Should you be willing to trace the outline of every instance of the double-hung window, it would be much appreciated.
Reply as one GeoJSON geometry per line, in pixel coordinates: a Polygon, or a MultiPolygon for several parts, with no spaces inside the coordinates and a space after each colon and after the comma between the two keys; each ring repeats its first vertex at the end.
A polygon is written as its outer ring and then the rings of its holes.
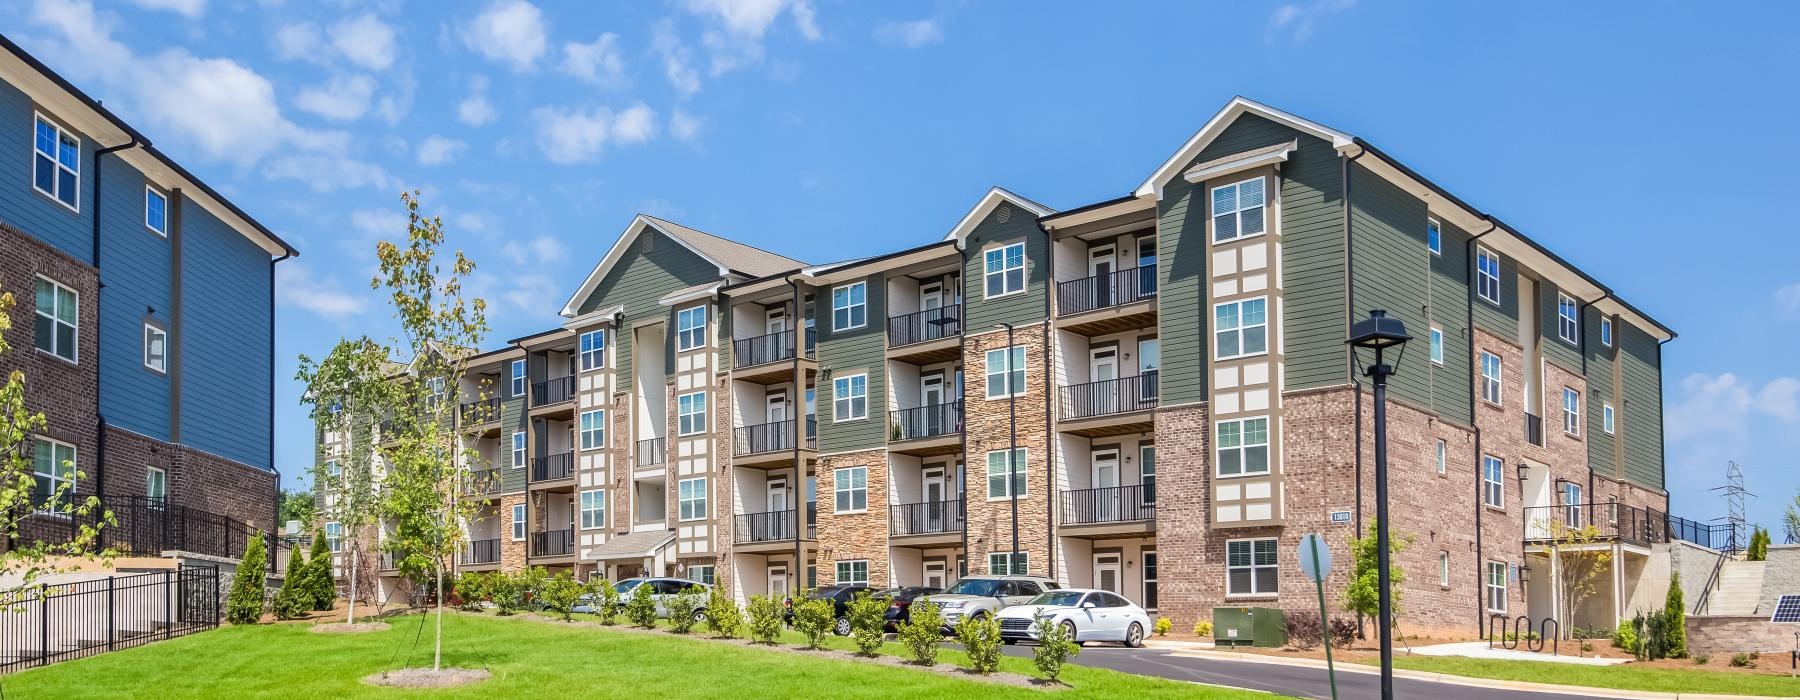
{"type": "Polygon", "coordinates": [[[167,479],[165,470],[155,467],[146,467],[146,493],[150,506],[154,508],[160,508],[166,499],[167,479]]]}
{"type": "Polygon", "coordinates": [[[1223,477],[1269,473],[1269,418],[1253,418],[1248,419],[1221,421],[1216,424],[1216,432],[1218,476],[1223,477]]]}
{"type": "Polygon", "coordinates": [[[703,519],[707,517],[707,479],[702,477],[681,480],[678,485],[678,504],[680,520],[686,521],[703,519]]]}
{"type": "Polygon", "coordinates": [[[867,507],[867,467],[850,467],[834,470],[834,512],[840,513],[865,511],[867,507]]]}
{"type": "Polygon", "coordinates": [[[1562,496],[1564,511],[1564,525],[1573,528],[1582,528],[1582,498],[1580,485],[1574,482],[1564,482],[1562,496]]]}
{"type": "Polygon", "coordinates": [[[1273,595],[1278,593],[1277,545],[1278,541],[1274,538],[1231,540],[1227,541],[1227,571],[1228,581],[1227,596],[1273,595]]]}
{"type": "Polygon", "coordinates": [[[1560,339],[1571,344],[1578,344],[1579,331],[1578,316],[1578,307],[1575,300],[1567,295],[1559,292],[1558,297],[1558,331],[1560,339]]]}
{"type": "Polygon", "coordinates": [[[1609,403],[1603,403],[1603,429],[1607,435],[1611,435],[1615,434],[1615,408],[1609,403]]]}
{"type": "Polygon", "coordinates": [[[72,362],[78,362],[79,296],[73,289],[43,277],[37,277],[35,287],[35,344],[37,348],[72,362]]]}
{"type": "Polygon", "coordinates": [[[986,452],[986,468],[988,499],[1023,498],[1026,494],[1026,470],[1027,452],[1026,448],[1020,448],[1011,451],[1011,460],[1008,459],[1008,449],[986,452]]]}
{"type": "Polygon", "coordinates": [[[1500,458],[1483,454],[1482,461],[1483,499],[1485,504],[1497,508],[1504,508],[1504,501],[1503,463],[1500,458]]]}
{"type": "Polygon", "coordinates": [[[1441,255],[1442,250],[1441,239],[1440,226],[1439,222],[1433,219],[1428,219],[1426,230],[1428,249],[1434,255],[1441,255]]]}
{"type": "Polygon", "coordinates": [[[1435,464],[1436,472],[1440,475],[1446,474],[1447,470],[1447,442],[1442,438],[1435,440],[1435,464]]]}
{"type": "Polygon", "coordinates": [[[1434,363],[1440,365],[1444,364],[1444,355],[1443,332],[1441,328],[1432,325],[1429,330],[1429,359],[1434,363]]]}
{"type": "Polygon", "coordinates": [[[597,450],[605,447],[605,432],[606,410],[592,410],[581,413],[579,419],[579,433],[580,449],[585,450],[597,450]]]}
{"type": "Polygon", "coordinates": [[[706,343],[706,305],[700,305],[677,311],[678,345],[678,351],[689,351],[701,348],[706,343]]]}
{"type": "Polygon", "coordinates": [[[167,373],[167,331],[151,323],[144,323],[143,363],[145,368],[158,373],[167,373]]]}
{"type": "Polygon", "coordinates": [[[1227,359],[1262,354],[1268,350],[1267,337],[1266,298],[1258,298],[1215,305],[1215,319],[1214,330],[1216,354],[1216,359],[1227,359]]]}
{"type": "Polygon", "coordinates": [[[1261,176],[1248,180],[1211,189],[1211,195],[1215,242],[1220,243],[1265,233],[1265,180],[1261,176]]]}
{"type": "Polygon", "coordinates": [[[1579,435],[1580,429],[1580,394],[1572,388],[1565,387],[1563,391],[1562,407],[1563,411],[1563,425],[1565,432],[1571,435],[1579,435]]]}
{"type": "Polygon", "coordinates": [[[1482,398],[1487,402],[1498,405],[1502,399],[1502,371],[1500,358],[1495,354],[1483,351],[1481,355],[1481,384],[1482,398]]]}
{"type": "Polygon", "coordinates": [[[525,466],[527,453],[526,444],[527,433],[524,431],[516,431],[511,434],[511,466],[515,468],[521,468],[525,466]]]}
{"type": "Polygon", "coordinates": [[[81,144],[79,137],[40,115],[35,118],[33,187],[40,192],[56,200],[71,210],[79,211],[81,144]]]}
{"type": "Polygon", "coordinates": [[[716,584],[716,569],[714,565],[695,565],[688,567],[687,572],[689,579],[711,586],[716,584]]]}
{"type": "Polygon", "coordinates": [[[1448,587],[1450,584],[1450,554],[1446,551],[1441,551],[1438,558],[1438,575],[1440,587],[1448,587]]]}
{"type": "Polygon", "coordinates": [[[77,451],[74,445],[42,437],[33,437],[32,461],[35,480],[33,502],[46,510],[57,510],[60,504],[72,499],[77,477],[76,457],[77,451]]]}
{"type": "Polygon", "coordinates": [[[513,504],[511,511],[511,539],[514,541],[521,541],[525,539],[527,521],[526,504],[513,504]]]}
{"type": "Polygon", "coordinates": [[[525,395],[527,382],[526,365],[525,360],[513,360],[510,366],[510,382],[511,396],[518,397],[525,395]]]}
{"type": "Polygon", "coordinates": [[[836,562],[836,585],[866,585],[869,581],[869,560],[862,560],[842,561],[836,562]]]}
{"type": "Polygon", "coordinates": [[[1611,347],[1613,344],[1613,320],[1609,317],[1601,317],[1601,341],[1604,346],[1611,347]]]}
{"type": "Polygon", "coordinates": [[[326,461],[325,467],[327,475],[334,478],[341,475],[341,465],[338,459],[331,459],[326,461]]]}
{"type": "Polygon", "coordinates": [[[833,378],[833,422],[841,422],[866,419],[868,416],[867,377],[866,373],[833,378]]]}
{"type": "Polygon", "coordinates": [[[986,351],[985,360],[986,398],[993,399],[1025,394],[1025,345],[1016,345],[1011,347],[986,351]]]}
{"type": "Polygon", "coordinates": [[[159,236],[167,237],[167,197],[150,186],[146,184],[145,211],[145,227],[159,236]]]}
{"type": "Polygon", "coordinates": [[[984,252],[984,280],[985,298],[998,297],[1023,291],[1025,284],[1025,244],[1021,242],[989,249],[984,252]]]}
{"type": "Polygon", "coordinates": [[[580,521],[580,529],[598,529],[606,527],[606,492],[602,490],[591,490],[581,492],[579,501],[580,521]]]}
{"type": "Polygon", "coordinates": [[[1493,253],[1485,248],[1477,247],[1477,259],[1476,280],[1478,297],[1498,306],[1501,302],[1500,281],[1501,267],[1499,258],[1493,253]]]}
{"type": "Polygon", "coordinates": [[[580,334],[579,345],[580,370],[585,371],[603,368],[605,364],[605,330],[595,330],[580,334]]]}
{"type": "Polygon", "coordinates": [[[866,297],[867,287],[866,282],[856,282],[851,284],[835,287],[832,291],[833,331],[841,331],[861,328],[867,325],[867,301],[866,297]]]}
{"type": "Polygon", "coordinates": [[[705,391],[679,395],[678,400],[678,434],[682,436],[696,435],[706,431],[707,415],[707,397],[705,391]]]}
{"type": "Polygon", "coordinates": [[[324,532],[327,542],[329,551],[337,553],[342,551],[342,547],[343,527],[341,523],[335,522],[327,522],[324,527],[324,532]]]}
{"type": "Polygon", "coordinates": [[[989,574],[994,575],[1023,575],[1027,574],[1028,552],[994,552],[989,554],[989,574]]]}
{"type": "Polygon", "coordinates": [[[1487,594],[1486,598],[1488,612],[1495,613],[1505,613],[1507,609],[1508,590],[1508,565],[1503,562],[1489,560],[1486,564],[1486,584],[1487,594]]]}

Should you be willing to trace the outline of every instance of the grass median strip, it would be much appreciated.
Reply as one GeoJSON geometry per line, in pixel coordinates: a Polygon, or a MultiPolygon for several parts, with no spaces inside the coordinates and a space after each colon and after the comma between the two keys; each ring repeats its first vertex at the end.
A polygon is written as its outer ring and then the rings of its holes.
{"type": "Polygon", "coordinates": [[[1591,666],[1545,662],[1480,659],[1457,657],[1402,656],[1395,659],[1396,668],[1477,678],[1613,689],[1663,692],[1783,697],[1800,696],[1800,679],[1785,676],[1693,669],[1640,668],[1629,665],[1609,666],[1591,666]]]}

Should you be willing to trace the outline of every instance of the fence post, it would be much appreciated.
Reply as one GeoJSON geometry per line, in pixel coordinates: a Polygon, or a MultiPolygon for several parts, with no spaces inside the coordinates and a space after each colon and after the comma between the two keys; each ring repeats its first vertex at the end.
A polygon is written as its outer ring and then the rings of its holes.
{"type": "Polygon", "coordinates": [[[109,575],[107,579],[108,583],[108,599],[107,614],[108,636],[108,651],[115,649],[116,635],[115,609],[116,611],[115,577],[109,575]]]}
{"type": "Polygon", "coordinates": [[[169,589],[172,571],[165,570],[164,575],[164,587],[163,596],[165,600],[165,639],[172,638],[173,624],[173,600],[169,593],[169,589]]]}
{"type": "Polygon", "coordinates": [[[39,587],[38,596],[40,611],[41,633],[39,656],[39,666],[47,665],[49,661],[49,631],[50,627],[48,606],[49,596],[47,587],[39,587]]]}

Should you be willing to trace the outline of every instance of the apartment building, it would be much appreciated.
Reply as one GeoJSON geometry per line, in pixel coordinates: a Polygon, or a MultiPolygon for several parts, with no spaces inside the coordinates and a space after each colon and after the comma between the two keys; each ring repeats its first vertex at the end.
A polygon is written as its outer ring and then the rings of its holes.
{"type": "MultiPolygon", "coordinates": [[[[0,124],[8,124],[15,144],[0,161],[12,177],[0,190],[0,288],[14,294],[12,349],[0,362],[0,374],[16,369],[26,373],[26,406],[47,416],[47,425],[28,439],[41,498],[70,485],[77,494],[98,494],[120,521],[100,543],[141,555],[176,549],[228,556],[241,555],[245,532],[274,525],[278,477],[273,467],[273,264],[298,253],[265,227],[153,146],[147,138],[5,37],[0,37],[0,124]]],[[[23,521],[17,538],[55,540],[79,523],[47,512],[23,521]]]]}
{"type": "MultiPolygon", "coordinates": [[[[1178,620],[1202,619],[1219,605],[1309,609],[1316,603],[1293,555],[1300,535],[1319,532],[1346,563],[1350,539],[1374,518],[1371,405],[1358,361],[1344,342],[1350,323],[1379,308],[1403,320],[1412,335],[1389,394],[1394,531],[1405,538],[1402,624],[1410,630],[1476,631],[1493,615],[1556,616],[1549,523],[1598,526],[1620,565],[1579,618],[1603,626],[1661,594],[1669,542],[1694,531],[1669,511],[1663,476],[1661,346],[1676,334],[1582,270],[1353,135],[1238,97],[1123,196],[1061,211],[994,187],[942,239],[871,258],[806,264],[645,215],[636,218],[563,307],[564,327],[515,340],[480,371],[508,386],[498,428],[476,426],[495,467],[509,470],[477,542],[494,542],[478,566],[540,564],[608,575],[676,574],[723,584],[739,597],[833,583],[943,586],[968,573],[1028,573],[1111,590],[1178,620]]],[[[1342,590],[1347,564],[1326,583],[1342,590]]]]}

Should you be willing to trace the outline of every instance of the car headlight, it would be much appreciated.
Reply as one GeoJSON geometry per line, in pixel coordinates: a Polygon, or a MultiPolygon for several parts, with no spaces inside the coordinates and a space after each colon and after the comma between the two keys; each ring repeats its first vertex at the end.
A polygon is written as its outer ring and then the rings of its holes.
{"type": "Polygon", "coordinates": [[[942,604],[942,609],[947,610],[960,610],[964,605],[962,602],[957,601],[950,601],[942,604]]]}

